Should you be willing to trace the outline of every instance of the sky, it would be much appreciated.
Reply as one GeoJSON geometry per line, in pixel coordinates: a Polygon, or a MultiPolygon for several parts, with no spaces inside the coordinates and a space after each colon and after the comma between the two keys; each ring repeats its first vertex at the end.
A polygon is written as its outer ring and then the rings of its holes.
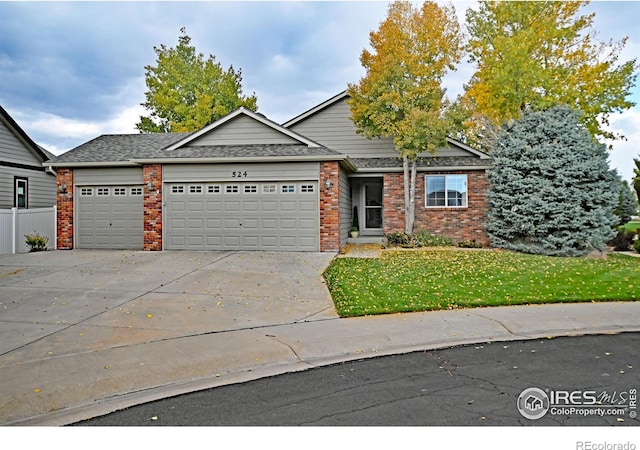
{"type": "MultiPolygon", "coordinates": [[[[55,154],[60,154],[102,134],[136,133],[135,125],[147,111],[140,105],[145,99],[145,66],[157,64],[154,47],[177,45],[181,27],[185,27],[197,52],[213,56],[226,69],[231,66],[242,71],[244,94],[257,94],[259,111],[278,123],[283,123],[341,92],[364,75],[359,59],[362,50],[369,47],[369,33],[377,29],[386,16],[388,2],[341,1],[286,1],[282,2],[214,1],[185,2],[153,1],[125,2],[9,2],[0,0],[0,104],[35,142],[55,154]]],[[[619,61],[631,60],[640,56],[640,1],[595,1],[583,9],[584,13],[596,12],[594,27],[601,41],[629,38],[619,61]]],[[[614,141],[609,163],[628,182],[633,178],[633,159],[640,156],[640,88],[635,86],[630,97],[636,107],[610,117],[610,127],[626,136],[628,141],[614,141]]],[[[460,93],[473,72],[473,66],[465,62],[445,80],[448,97],[453,98],[460,93]]],[[[461,23],[466,9],[478,7],[476,2],[452,1],[461,23]]]]}

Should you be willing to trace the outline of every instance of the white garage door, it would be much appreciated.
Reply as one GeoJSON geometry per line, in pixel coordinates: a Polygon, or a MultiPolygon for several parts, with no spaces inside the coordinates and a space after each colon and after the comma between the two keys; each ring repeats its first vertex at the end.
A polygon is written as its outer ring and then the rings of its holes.
{"type": "Polygon", "coordinates": [[[181,183],[171,183],[165,186],[166,203],[165,212],[165,249],[202,250],[266,250],[289,251],[319,251],[319,218],[317,181],[288,182],[275,182],[181,183]]]}
{"type": "Polygon", "coordinates": [[[76,190],[77,194],[77,235],[76,244],[78,248],[97,249],[143,249],[143,193],[142,186],[78,186],[76,190]]]}

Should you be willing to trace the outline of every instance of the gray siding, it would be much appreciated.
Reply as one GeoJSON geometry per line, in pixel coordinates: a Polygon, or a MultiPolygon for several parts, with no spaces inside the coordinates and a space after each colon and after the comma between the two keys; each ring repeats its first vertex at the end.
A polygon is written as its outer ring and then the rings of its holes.
{"type": "Polygon", "coordinates": [[[300,142],[269,127],[264,124],[244,115],[241,115],[228,122],[223,124],[188,144],[190,146],[221,145],[242,145],[265,144],[292,144],[300,142]]]}
{"type": "Polygon", "coordinates": [[[43,164],[39,157],[28,148],[23,141],[18,138],[9,128],[0,117],[0,161],[3,161],[12,163],[23,164],[40,167],[43,164]]]}
{"type": "Polygon", "coordinates": [[[264,163],[230,164],[186,164],[164,165],[163,170],[163,182],[192,182],[215,181],[227,181],[231,180],[244,181],[293,180],[319,180],[319,162],[301,162],[299,163],[264,163]]]}
{"type": "Polygon", "coordinates": [[[124,168],[98,168],[74,169],[74,185],[116,185],[143,184],[143,175],[142,168],[132,167],[124,168]]]}
{"type": "Polygon", "coordinates": [[[30,170],[19,168],[0,166],[0,209],[11,208],[14,206],[14,177],[22,177],[28,179],[28,208],[37,208],[50,207],[56,205],[56,179],[52,174],[41,171],[30,170]]]}
{"type": "Polygon", "coordinates": [[[7,125],[0,117],[0,161],[5,163],[16,164],[34,167],[34,171],[27,168],[18,168],[0,164],[0,209],[14,207],[14,177],[28,178],[28,208],[52,207],[56,202],[55,194],[56,184],[55,176],[43,170],[41,160],[7,125]]]}
{"type": "Polygon", "coordinates": [[[339,185],[340,225],[340,245],[342,246],[346,245],[349,236],[349,232],[352,224],[352,216],[353,206],[351,192],[350,181],[347,176],[347,172],[341,168],[340,172],[339,185]]]}
{"type": "MultiPolygon", "coordinates": [[[[361,135],[357,134],[351,118],[351,113],[347,101],[339,101],[313,115],[290,127],[290,129],[329,148],[340,152],[354,158],[367,158],[394,157],[398,156],[394,146],[393,139],[389,138],[375,139],[368,139],[361,135]]],[[[450,147],[439,151],[437,156],[468,156],[471,154],[463,149],[450,147]]],[[[421,156],[431,156],[428,153],[421,156]]]]}

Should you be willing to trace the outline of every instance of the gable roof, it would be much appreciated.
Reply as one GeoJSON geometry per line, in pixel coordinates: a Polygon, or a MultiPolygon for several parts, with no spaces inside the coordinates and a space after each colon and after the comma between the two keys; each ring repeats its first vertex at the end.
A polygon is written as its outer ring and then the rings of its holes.
{"type": "Polygon", "coordinates": [[[152,133],[146,134],[102,135],[59,156],[46,164],[54,167],[111,166],[122,166],[152,163],[183,163],[187,162],[214,163],[258,160],[271,162],[293,160],[346,160],[345,155],[322,146],[311,147],[303,144],[218,145],[180,146],[171,151],[166,150],[190,137],[194,133],[152,133]]]}
{"type": "Polygon", "coordinates": [[[263,115],[252,111],[244,107],[240,107],[234,111],[201,129],[168,146],[165,150],[172,151],[184,146],[207,134],[214,132],[218,128],[225,124],[230,122],[242,115],[246,116],[269,128],[302,144],[312,147],[320,147],[319,144],[274,122],[268,119],[263,115]]]}
{"type": "Polygon", "coordinates": [[[34,142],[15,121],[1,105],[0,107],[0,120],[3,120],[5,123],[22,142],[30,150],[43,162],[49,160],[53,155],[39,146],[39,145],[34,142]]]}
{"type": "Polygon", "coordinates": [[[322,110],[340,101],[345,100],[350,97],[347,92],[347,89],[325,101],[303,113],[295,117],[284,123],[282,126],[288,128],[304,120],[322,110]]]}

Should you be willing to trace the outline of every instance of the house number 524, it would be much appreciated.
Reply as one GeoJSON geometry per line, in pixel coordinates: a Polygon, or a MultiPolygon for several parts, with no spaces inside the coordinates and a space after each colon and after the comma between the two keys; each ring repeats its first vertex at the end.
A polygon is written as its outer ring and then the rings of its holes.
{"type": "Polygon", "coordinates": [[[246,171],[233,171],[232,173],[232,177],[235,178],[246,178],[248,175],[246,171]]]}

